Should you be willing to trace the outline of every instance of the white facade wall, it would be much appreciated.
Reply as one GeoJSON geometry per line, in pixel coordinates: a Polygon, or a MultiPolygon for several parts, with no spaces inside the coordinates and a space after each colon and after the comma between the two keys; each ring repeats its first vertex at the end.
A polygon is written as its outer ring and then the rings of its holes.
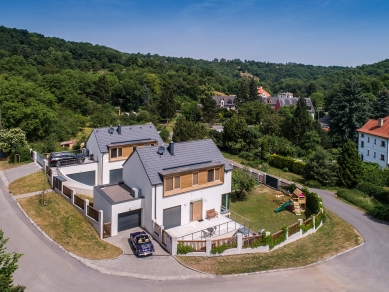
{"type": "Polygon", "coordinates": [[[137,152],[134,152],[131,157],[131,163],[126,163],[123,167],[123,182],[129,187],[138,189],[139,195],[144,197],[144,200],[142,214],[142,224],[145,229],[149,232],[153,232],[153,224],[152,219],[155,219],[154,215],[155,213],[153,197],[157,188],[152,186],[138,155],[137,152]]]}
{"type": "Polygon", "coordinates": [[[145,208],[144,207],[144,199],[136,199],[138,200],[134,200],[117,204],[113,205],[112,204],[111,223],[112,228],[111,231],[111,236],[113,236],[117,235],[118,231],[118,214],[126,212],[135,210],[142,209],[141,216],[142,216],[141,220],[142,224],[141,222],[142,227],[144,227],[144,212],[145,208]]]}
{"type": "Polygon", "coordinates": [[[93,132],[92,133],[89,138],[86,144],[86,147],[89,151],[89,155],[93,154],[94,155],[94,159],[95,161],[99,161],[100,155],[100,150],[95,136],[93,132]]]}
{"type": "Polygon", "coordinates": [[[123,168],[123,164],[126,160],[115,161],[111,162],[109,160],[109,153],[105,153],[103,156],[102,163],[103,161],[102,168],[102,173],[101,180],[102,180],[101,184],[109,184],[110,182],[110,170],[119,169],[123,168]]]}
{"type": "Polygon", "coordinates": [[[112,210],[111,205],[94,187],[93,192],[93,196],[94,200],[93,203],[93,207],[98,210],[102,210],[104,215],[103,216],[103,223],[106,223],[111,222],[112,214],[112,210]]]}
{"type": "Polygon", "coordinates": [[[364,133],[358,133],[358,151],[361,156],[363,156],[363,161],[378,163],[383,168],[387,167],[388,163],[388,154],[389,156],[388,148],[388,139],[368,134],[364,133]],[[383,160],[380,158],[383,154],[383,160]]]}

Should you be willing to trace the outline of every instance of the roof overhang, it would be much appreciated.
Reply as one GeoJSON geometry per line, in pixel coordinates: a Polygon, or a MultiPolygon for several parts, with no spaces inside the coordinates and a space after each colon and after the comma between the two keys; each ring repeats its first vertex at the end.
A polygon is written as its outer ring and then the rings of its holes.
{"type": "Polygon", "coordinates": [[[162,171],[158,173],[163,176],[167,176],[175,174],[187,172],[195,170],[200,170],[208,168],[224,166],[224,163],[216,162],[206,162],[204,163],[200,163],[191,165],[175,167],[176,168],[165,169],[162,171]]]}

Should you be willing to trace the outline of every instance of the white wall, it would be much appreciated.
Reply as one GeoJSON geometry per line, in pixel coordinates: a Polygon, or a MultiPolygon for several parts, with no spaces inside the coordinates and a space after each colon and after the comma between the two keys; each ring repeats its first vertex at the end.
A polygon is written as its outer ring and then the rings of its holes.
{"type": "Polygon", "coordinates": [[[62,184],[64,185],[75,190],[77,194],[81,194],[93,197],[93,186],[86,185],[76,181],[68,177],[63,171],[64,168],[59,168],[58,171],[58,175],[59,175],[65,178],[66,180],[67,181],[62,184]]]}
{"type": "Polygon", "coordinates": [[[374,162],[380,164],[381,167],[384,168],[387,166],[388,162],[388,140],[384,138],[379,137],[364,133],[362,133],[358,133],[358,150],[360,155],[363,155],[363,161],[374,162]],[[385,147],[381,146],[381,141],[385,141],[385,147]],[[385,160],[381,160],[381,155],[384,155],[385,160]],[[364,147],[361,147],[363,141],[364,147]],[[365,136],[362,138],[362,134],[365,136]],[[374,153],[376,154],[374,159],[374,153]]]}
{"type": "Polygon", "coordinates": [[[93,203],[93,207],[98,210],[102,210],[103,212],[103,223],[106,223],[111,222],[112,213],[111,210],[111,205],[94,187],[93,192],[93,196],[94,200],[93,203]]]}
{"type": "Polygon", "coordinates": [[[109,153],[105,153],[103,156],[103,172],[102,183],[100,184],[109,184],[110,182],[110,170],[117,169],[119,169],[123,167],[123,163],[127,160],[113,161],[115,162],[109,162],[109,153]]]}
{"type": "Polygon", "coordinates": [[[100,151],[97,142],[94,132],[93,131],[89,138],[86,144],[86,147],[89,151],[89,155],[93,154],[94,155],[94,159],[95,161],[99,161],[100,155],[100,151]]]}
{"type": "Polygon", "coordinates": [[[225,173],[225,181],[223,185],[214,186],[202,189],[180,194],[167,197],[163,197],[163,190],[162,185],[157,188],[157,216],[156,220],[158,224],[163,225],[163,209],[174,207],[180,205],[181,207],[181,225],[184,225],[190,223],[190,202],[201,200],[203,203],[202,218],[205,219],[207,210],[214,209],[220,213],[221,199],[222,194],[231,192],[231,179],[232,171],[228,171],[230,172],[225,173]]]}
{"type": "Polygon", "coordinates": [[[139,189],[139,195],[145,197],[142,213],[142,222],[144,228],[150,232],[154,231],[153,230],[153,224],[152,219],[154,219],[154,208],[153,204],[154,190],[146,173],[138,155],[135,151],[127,162],[123,167],[123,181],[127,186],[139,189]]]}

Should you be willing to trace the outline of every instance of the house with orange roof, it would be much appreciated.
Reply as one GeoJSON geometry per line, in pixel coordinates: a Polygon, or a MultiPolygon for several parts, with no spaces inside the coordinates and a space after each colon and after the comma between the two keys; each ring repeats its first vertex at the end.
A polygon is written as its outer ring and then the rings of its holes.
{"type": "Polygon", "coordinates": [[[388,166],[389,162],[388,158],[389,158],[388,146],[389,140],[389,116],[384,118],[375,119],[371,119],[360,128],[356,130],[358,133],[358,151],[363,161],[378,163],[383,169],[388,166]]]}
{"type": "Polygon", "coordinates": [[[265,90],[264,90],[262,86],[259,86],[257,87],[258,95],[259,96],[263,98],[272,96],[265,90]]]}

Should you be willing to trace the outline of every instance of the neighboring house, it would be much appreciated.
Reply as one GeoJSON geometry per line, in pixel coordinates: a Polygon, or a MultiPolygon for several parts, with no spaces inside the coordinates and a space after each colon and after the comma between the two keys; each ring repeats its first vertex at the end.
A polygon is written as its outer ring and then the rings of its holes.
{"type": "Polygon", "coordinates": [[[278,93],[277,97],[282,98],[293,98],[293,93],[288,92],[284,92],[282,93],[278,93]]]}
{"type": "Polygon", "coordinates": [[[259,86],[257,87],[258,95],[259,96],[263,98],[272,96],[265,90],[264,90],[262,86],[259,86]]]}
{"type": "MultiPolygon", "coordinates": [[[[269,104],[274,110],[276,113],[281,107],[286,106],[297,105],[297,103],[299,99],[299,97],[278,97],[273,96],[265,98],[262,99],[264,103],[269,104]]],[[[307,108],[313,119],[315,114],[315,110],[312,102],[310,98],[305,98],[307,106],[307,108]]]]}
{"type": "Polygon", "coordinates": [[[154,222],[167,229],[185,225],[191,222],[206,219],[206,214],[213,209],[220,213],[222,202],[222,195],[231,192],[231,182],[232,168],[228,163],[211,139],[177,143],[171,142],[166,150],[162,147],[157,148],[153,147],[137,148],[135,150],[123,165],[123,184],[106,185],[94,187],[94,208],[103,210],[104,216],[104,223],[111,223],[111,235],[115,235],[120,231],[139,226],[144,227],[148,232],[153,233],[154,222]]]}
{"type": "Polygon", "coordinates": [[[60,143],[60,147],[62,148],[66,147],[70,149],[72,149],[74,144],[75,144],[79,141],[75,140],[71,140],[67,141],[64,141],[60,143]]]}
{"type": "Polygon", "coordinates": [[[389,141],[389,115],[388,117],[377,119],[379,120],[371,119],[363,126],[359,129],[357,129],[358,135],[358,151],[363,161],[372,162],[378,163],[382,168],[388,167],[389,161],[388,143],[389,141]]]}
{"type": "MultiPolygon", "coordinates": [[[[93,176],[94,183],[88,185],[99,185],[119,182],[122,181],[122,166],[126,159],[131,155],[135,148],[150,147],[164,145],[162,140],[153,124],[145,124],[143,125],[137,125],[123,126],[119,125],[115,128],[95,128],[91,133],[86,143],[86,148],[84,152],[90,161],[97,162],[94,169],[92,163],[89,171],[85,170],[69,175],[72,179],[82,183],[85,181],[92,181],[93,176]]],[[[76,166],[76,170],[89,167],[87,164],[76,166]]]]}
{"type": "Polygon", "coordinates": [[[235,102],[236,95],[232,95],[230,96],[214,96],[212,97],[215,101],[218,107],[223,108],[232,109],[236,109],[235,102]]]}
{"type": "Polygon", "coordinates": [[[223,132],[224,128],[224,126],[212,126],[212,129],[218,132],[223,132]]]}

